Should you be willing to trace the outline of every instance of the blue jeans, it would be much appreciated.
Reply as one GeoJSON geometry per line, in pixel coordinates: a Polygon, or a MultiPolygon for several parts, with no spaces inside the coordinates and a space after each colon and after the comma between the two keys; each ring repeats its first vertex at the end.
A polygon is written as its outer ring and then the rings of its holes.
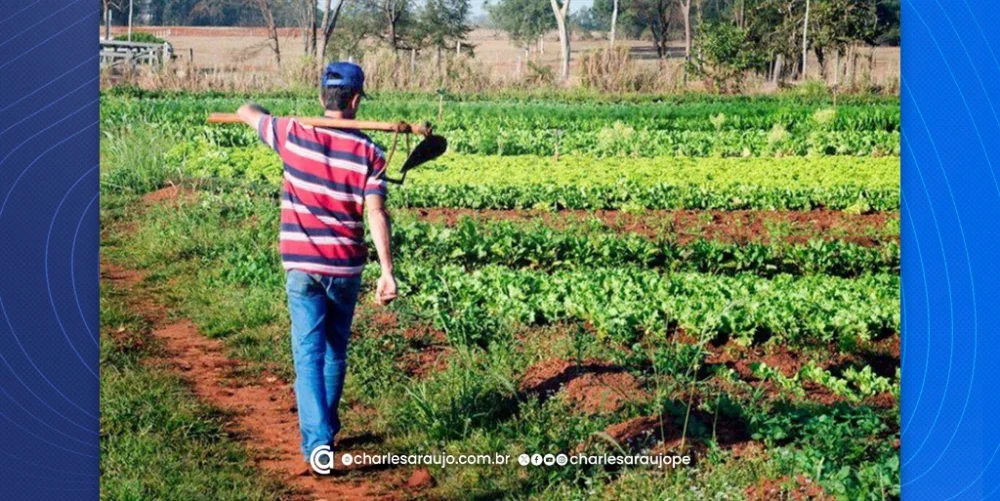
{"type": "Polygon", "coordinates": [[[346,371],[347,346],[361,281],[360,277],[331,277],[289,269],[286,275],[286,290],[291,321],[292,351],[296,375],[295,388],[302,441],[301,448],[307,462],[313,449],[323,445],[333,445],[334,437],[340,428],[338,406],[342,393],[346,371]]]}

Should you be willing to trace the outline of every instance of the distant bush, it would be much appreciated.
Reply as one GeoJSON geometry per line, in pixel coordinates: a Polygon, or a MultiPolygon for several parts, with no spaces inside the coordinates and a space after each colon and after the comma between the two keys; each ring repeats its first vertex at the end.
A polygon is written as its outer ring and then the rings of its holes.
{"type": "MultiPolygon", "coordinates": [[[[142,32],[133,32],[131,39],[132,42],[145,43],[153,43],[162,44],[167,42],[167,41],[150,33],[142,32]]],[[[128,41],[129,38],[127,34],[124,34],[113,37],[115,41],[128,41]]]]}

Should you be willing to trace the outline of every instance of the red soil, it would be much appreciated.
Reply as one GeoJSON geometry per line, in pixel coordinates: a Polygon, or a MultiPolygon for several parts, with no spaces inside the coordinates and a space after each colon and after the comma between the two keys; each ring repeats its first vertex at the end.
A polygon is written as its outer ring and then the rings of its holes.
{"type": "MultiPolygon", "coordinates": [[[[580,453],[607,441],[607,437],[611,438],[622,448],[628,451],[637,452],[648,448],[651,454],[699,453],[705,451],[707,444],[701,439],[684,435],[683,425],[678,423],[671,416],[642,416],[608,426],[604,431],[605,436],[595,435],[576,447],[575,452],[580,453]]],[[[737,451],[742,455],[758,453],[763,449],[757,448],[747,435],[745,423],[722,415],[716,415],[695,409],[697,402],[692,402],[692,408],[689,418],[692,423],[696,421],[714,431],[715,441],[720,447],[737,451]]]]}
{"type": "Polygon", "coordinates": [[[802,501],[810,500],[815,501],[832,501],[836,498],[826,493],[820,485],[800,474],[793,480],[787,476],[776,479],[763,479],[756,484],[749,486],[745,492],[747,501],[766,501],[779,500],[802,501]]]}
{"type": "MultiPolygon", "coordinates": [[[[266,374],[253,380],[238,381],[233,377],[244,365],[226,356],[224,344],[219,340],[207,338],[198,333],[197,328],[189,320],[169,321],[165,310],[150,299],[148,294],[136,291],[129,294],[132,309],[153,323],[152,335],[163,345],[164,357],[151,362],[166,365],[186,381],[197,398],[234,415],[232,425],[234,434],[244,440],[259,467],[283,479],[297,490],[297,499],[400,499],[408,497],[397,489],[404,486],[404,472],[369,466],[342,466],[338,455],[336,469],[347,474],[328,478],[311,477],[299,450],[299,435],[294,394],[291,384],[274,375],[266,374]]],[[[134,289],[142,276],[138,273],[105,264],[101,271],[102,282],[124,289],[134,289]]],[[[338,452],[360,451],[358,444],[370,442],[365,436],[347,437],[342,435],[336,445],[338,452]]]]}
{"type": "Polygon", "coordinates": [[[578,409],[587,414],[613,413],[627,403],[633,401],[645,401],[649,399],[649,395],[643,390],[634,376],[625,372],[604,374],[587,373],[571,380],[566,384],[562,395],[578,409]]]}
{"type": "Polygon", "coordinates": [[[639,402],[648,400],[650,396],[642,387],[639,381],[621,367],[608,362],[595,359],[585,360],[579,363],[556,358],[540,362],[528,368],[520,383],[520,391],[526,395],[536,395],[543,400],[557,394],[568,402],[575,408],[586,414],[613,413],[629,402],[639,402]]]}
{"type": "Polygon", "coordinates": [[[612,363],[596,359],[589,359],[578,362],[555,358],[537,363],[528,368],[520,383],[520,390],[526,394],[535,394],[545,397],[557,392],[566,384],[575,379],[588,374],[624,373],[624,369],[612,363]]]}
{"type": "Polygon", "coordinates": [[[430,374],[441,371],[447,366],[448,360],[448,355],[452,352],[449,348],[441,346],[428,346],[406,354],[401,359],[397,361],[397,366],[405,373],[410,376],[418,379],[423,378],[430,374]]]}
{"type": "Polygon", "coordinates": [[[872,407],[886,409],[890,409],[899,405],[897,398],[892,394],[887,392],[883,392],[864,399],[864,403],[872,407]]]}
{"type": "MultiPolygon", "coordinates": [[[[645,416],[631,419],[627,421],[609,426],[605,431],[608,435],[624,446],[629,445],[633,445],[638,441],[645,437],[650,437],[660,431],[661,425],[661,420],[654,416],[645,416]]],[[[660,435],[661,440],[665,435],[670,435],[674,427],[668,419],[662,422],[663,431],[660,435]]]]}
{"type": "Polygon", "coordinates": [[[483,210],[435,208],[414,211],[422,219],[452,226],[465,217],[478,221],[504,220],[517,222],[536,221],[559,230],[583,223],[596,221],[608,228],[623,233],[633,233],[653,238],[676,235],[676,240],[681,244],[702,238],[712,240],[743,243],[752,241],[765,243],[776,240],[792,243],[803,243],[814,238],[839,239],[870,246],[889,240],[898,241],[898,235],[884,238],[882,229],[889,220],[899,218],[897,213],[880,213],[857,215],[831,210],[797,211],[748,211],[649,210],[639,214],[631,214],[619,211],[566,211],[554,212],[523,210],[483,210]]]}
{"type": "Polygon", "coordinates": [[[520,383],[520,388],[523,393],[538,394],[543,396],[558,390],[563,384],[574,377],[592,362],[596,366],[602,366],[600,361],[583,361],[578,365],[572,362],[559,359],[552,359],[540,362],[528,368],[520,383]]]}
{"type": "Polygon", "coordinates": [[[681,430],[668,418],[661,419],[655,416],[642,416],[609,426],[603,431],[606,436],[596,435],[592,436],[575,448],[575,453],[582,453],[600,444],[616,449],[614,445],[607,443],[607,437],[613,439],[616,444],[627,451],[637,451],[654,444],[662,444],[662,449],[676,450],[680,446],[681,440],[681,430]]]}
{"type": "Polygon", "coordinates": [[[181,186],[169,186],[145,194],[142,198],[143,202],[150,205],[168,203],[175,204],[181,201],[186,202],[191,202],[197,199],[197,191],[191,187],[181,186]]]}
{"type": "Polygon", "coordinates": [[[421,489],[435,486],[436,483],[433,477],[427,468],[419,468],[414,471],[405,483],[406,487],[413,489],[421,489]]]}
{"type": "MultiPolygon", "coordinates": [[[[744,347],[731,340],[725,344],[719,347],[708,346],[710,352],[706,358],[706,364],[724,364],[733,369],[745,380],[756,380],[752,370],[753,364],[762,363],[777,370],[786,377],[794,377],[806,363],[810,361],[807,354],[799,350],[792,350],[784,345],[776,344],[764,348],[758,347],[744,347]]],[[[840,354],[838,350],[831,347],[830,352],[817,361],[820,366],[827,367],[833,364],[843,362],[847,356],[840,354]]]]}

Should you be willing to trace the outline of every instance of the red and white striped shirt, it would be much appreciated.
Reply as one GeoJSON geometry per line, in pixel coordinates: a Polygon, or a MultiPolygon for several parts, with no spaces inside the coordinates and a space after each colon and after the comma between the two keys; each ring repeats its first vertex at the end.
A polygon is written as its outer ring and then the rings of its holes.
{"type": "Polygon", "coordinates": [[[307,126],[289,118],[279,118],[265,115],[258,124],[258,132],[262,141],[278,153],[284,164],[281,210],[280,251],[284,268],[332,276],[354,277],[361,274],[367,259],[363,220],[364,197],[368,195],[386,195],[386,182],[383,174],[386,164],[384,154],[372,140],[360,132],[307,126]]]}

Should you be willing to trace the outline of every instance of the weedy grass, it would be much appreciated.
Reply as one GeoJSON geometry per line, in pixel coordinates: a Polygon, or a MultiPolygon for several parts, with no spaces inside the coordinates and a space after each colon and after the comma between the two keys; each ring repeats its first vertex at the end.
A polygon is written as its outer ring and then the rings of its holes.
{"type": "Polygon", "coordinates": [[[177,141],[177,135],[146,124],[136,124],[137,130],[110,130],[102,129],[101,146],[101,174],[102,194],[115,194],[120,193],[141,194],[155,190],[163,186],[168,179],[176,179],[180,171],[170,168],[163,160],[164,156],[177,141]]]}
{"type": "Polygon", "coordinates": [[[226,415],[197,401],[185,383],[154,361],[162,354],[149,333],[150,324],[132,310],[123,292],[104,284],[101,290],[101,393],[100,397],[101,457],[101,498],[112,500],[147,499],[177,500],[204,499],[235,500],[271,500],[290,496],[290,491],[278,481],[254,468],[244,447],[235,440],[225,428],[226,415]]]}

